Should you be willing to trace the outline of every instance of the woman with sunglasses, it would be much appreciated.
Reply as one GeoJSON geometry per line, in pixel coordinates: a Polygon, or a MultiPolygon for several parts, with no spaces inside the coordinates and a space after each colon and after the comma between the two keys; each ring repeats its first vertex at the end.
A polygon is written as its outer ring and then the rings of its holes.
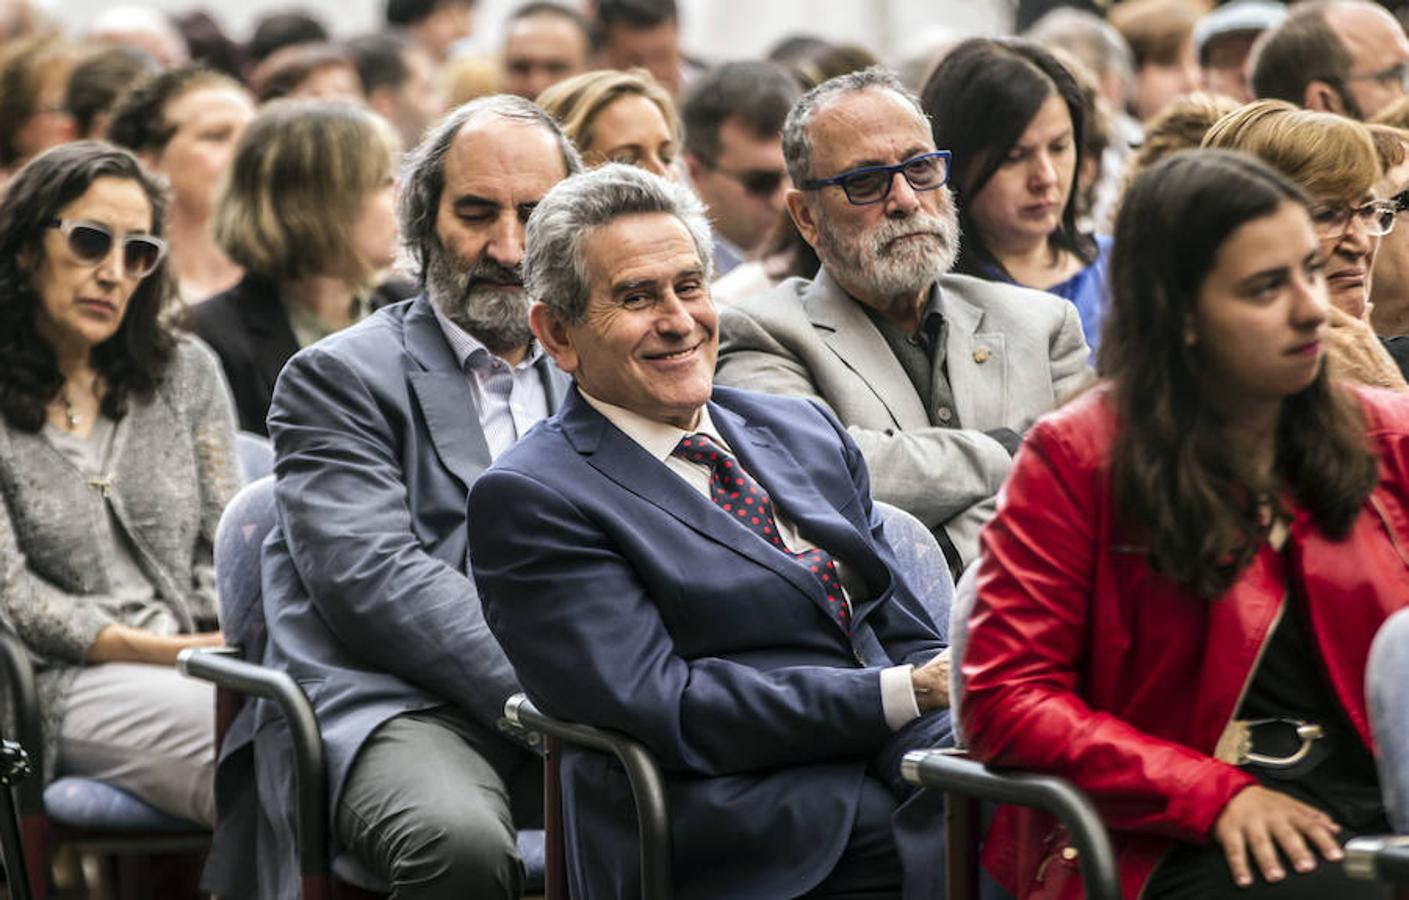
{"type": "Polygon", "coordinates": [[[1367,384],[1401,390],[1409,389],[1409,353],[1398,363],[1369,324],[1372,273],[1382,236],[1393,230],[1396,216],[1392,202],[1375,198],[1375,189],[1383,174],[1378,152],[1367,126],[1341,116],[1300,109],[1282,101],[1264,100],[1247,105],[1217,121],[1205,137],[1203,147],[1243,151],[1256,156],[1290,178],[1314,199],[1313,219],[1326,263],[1326,277],[1331,304],[1328,355],[1333,374],[1367,384]]]}
{"type": "MultiPolygon", "coordinates": [[[[1283,175],[1245,153],[1180,151],[1135,178],[1117,217],[1111,267],[1112,300],[1099,359],[1105,382],[1030,429],[983,540],[958,704],[970,752],[987,764],[1044,771],[1069,778],[1090,797],[1112,835],[1124,896],[1156,900],[1357,900],[1392,896],[1390,885],[1350,880],[1339,862],[1348,837],[1390,831],[1375,765],[1365,697],[1365,661],[1377,628],[1409,599],[1409,408],[1397,397],[1330,378],[1325,363],[1330,312],[1324,251],[1309,197],[1283,175]]],[[[984,846],[987,867],[1022,898],[1080,898],[1079,860],[1057,822],[1041,812],[999,808],[984,846]]]]}
{"type": "Polygon", "coordinates": [[[962,235],[955,272],[1047,290],[1072,302],[1077,308],[1088,347],[1097,348],[1105,299],[1105,271],[1110,242],[1078,231],[1076,224],[1078,199],[1073,188],[1086,151],[1084,102],[1080,87],[1069,71],[1049,52],[1028,42],[972,39],[955,46],[930,76],[921,93],[922,106],[931,119],[935,144],[952,151],[954,168],[950,182],[958,208],[962,235]]]}
{"type": "Polygon", "coordinates": [[[212,821],[213,722],[210,686],[179,677],[172,665],[183,648],[219,645],[211,545],[221,511],[240,486],[231,406],[214,356],[195,340],[175,337],[161,324],[161,312],[174,293],[163,237],[164,192],[131,154],[100,142],[77,142],[47,151],[21,169],[0,201],[0,591],[0,627],[13,628],[36,661],[47,771],[106,780],[166,813],[205,825],[212,821]]]}

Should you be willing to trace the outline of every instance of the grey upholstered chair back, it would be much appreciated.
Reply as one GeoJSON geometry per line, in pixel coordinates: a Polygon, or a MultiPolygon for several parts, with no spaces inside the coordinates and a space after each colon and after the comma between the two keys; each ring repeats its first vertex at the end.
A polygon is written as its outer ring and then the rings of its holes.
{"type": "Polygon", "coordinates": [[[237,452],[240,466],[244,481],[250,483],[271,474],[273,470],[274,454],[271,442],[266,438],[257,434],[242,431],[237,433],[237,452]]]}
{"type": "Polygon", "coordinates": [[[876,501],[873,506],[880,512],[883,522],[883,535],[895,553],[902,576],[933,616],[936,626],[945,640],[949,640],[950,605],[953,597],[954,587],[943,552],[931,532],[915,517],[897,507],[876,501]]]}
{"type": "Polygon", "coordinates": [[[273,475],[266,475],[249,484],[235,496],[224,511],[217,529],[214,551],[219,598],[221,627],[227,643],[240,646],[243,659],[257,662],[261,659],[265,638],[263,610],[261,601],[260,560],[261,547],[275,523],[273,475]]]}
{"type": "Polygon", "coordinates": [[[1389,818],[1397,833],[1409,834],[1409,702],[1404,687],[1409,684],[1409,609],[1402,609],[1386,620],[1373,641],[1367,666],[1366,685],[1370,721],[1377,747],[1379,772],[1389,818]]]}
{"type": "Polygon", "coordinates": [[[965,685],[961,665],[966,648],[968,635],[968,621],[976,602],[976,587],[978,566],[975,560],[962,574],[955,589],[954,598],[950,608],[949,633],[951,652],[950,681],[951,701],[951,719],[957,748],[965,746],[961,728],[961,706],[965,685]]]}

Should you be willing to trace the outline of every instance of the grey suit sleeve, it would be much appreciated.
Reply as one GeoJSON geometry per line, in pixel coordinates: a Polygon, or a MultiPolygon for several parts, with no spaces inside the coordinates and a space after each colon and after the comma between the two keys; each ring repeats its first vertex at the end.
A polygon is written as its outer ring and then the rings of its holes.
{"type": "MultiPolygon", "coordinates": [[[[986,502],[997,492],[1012,464],[1008,453],[998,441],[977,430],[928,427],[903,431],[860,427],[848,422],[824,393],[799,357],[743,309],[729,309],[721,319],[721,352],[715,381],[723,385],[810,398],[836,414],[859,446],[871,473],[873,498],[905,509],[932,529],[943,525],[953,539],[952,519],[967,520],[970,510],[989,508],[986,502]]],[[[956,541],[956,546],[967,563],[976,544],[966,539],[967,550],[956,541]]],[[[963,533],[976,532],[977,524],[959,528],[963,533]]]]}
{"type": "Polygon", "coordinates": [[[520,688],[506,657],[486,625],[477,592],[468,574],[427,553],[413,521],[390,417],[406,415],[406,410],[384,408],[358,375],[340,359],[314,349],[293,358],[278,382],[268,424],[276,447],[277,502],[294,566],[320,616],[341,642],[370,665],[439,695],[487,723],[498,719],[505,699],[520,688]]]}
{"type": "Polygon", "coordinates": [[[1071,398],[1095,379],[1088,362],[1090,351],[1085,341],[1076,307],[1070,303],[1064,303],[1062,319],[1050,339],[1050,366],[1054,395],[1059,406],[1071,398]]]}

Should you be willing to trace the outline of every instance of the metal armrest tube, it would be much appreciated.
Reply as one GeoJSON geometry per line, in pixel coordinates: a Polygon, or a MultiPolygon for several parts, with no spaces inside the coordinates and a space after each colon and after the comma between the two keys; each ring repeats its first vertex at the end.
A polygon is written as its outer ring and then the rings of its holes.
{"type": "Polygon", "coordinates": [[[666,796],[662,775],[648,751],[638,742],[622,734],[581,724],[565,722],[544,715],[522,694],[516,694],[505,703],[505,714],[511,723],[526,730],[537,731],[565,742],[612,754],[622,765],[628,778],[637,812],[641,838],[641,877],[643,898],[669,898],[672,894],[671,853],[666,796]]]}
{"type": "Polygon", "coordinates": [[[8,707],[13,713],[18,734],[9,736],[21,745],[28,756],[35,774],[19,782],[15,788],[21,815],[36,815],[42,813],[45,763],[39,704],[31,661],[22,640],[6,626],[0,625],[0,670],[3,674],[0,684],[7,693],[8,707]]]}
{"type": "Polygon", "coordinates": [[[1032,773],[992,771],[980,763],[937,750],[921,750],[906,753],[901,766],[902,777],[914,784],[999,803],[1009,803],[1041,809],[1057,817],[1066,826],[1078,853],[1086,896],[1095,900],[1120,900],[1121,894],[1113,849],[1103,824],[1091,803],[1069,782],[1059,777],[1032,773]]]}
{"type": "Polygon", "coordinates": [[[330,867],[326,760],[318,724],[311,705],[300,687],[285,673],[236,658],[227,652],[190,648],[179,653],[177,667],[185,676],[207,681],[242,694],[255,696],[274,702],[286,720],[291,735],[298,795],[298,830],[300,869],[303,875],[326,875],[330,867]]]}
{"type": "Polygon", "coordinates": [[[1395,882],[1402,884],[1409,883],[1409,835],[1386,835],[1353,838],[1346,844],[1344,863],[1346,874],[1355,879],[1395,882]]]}

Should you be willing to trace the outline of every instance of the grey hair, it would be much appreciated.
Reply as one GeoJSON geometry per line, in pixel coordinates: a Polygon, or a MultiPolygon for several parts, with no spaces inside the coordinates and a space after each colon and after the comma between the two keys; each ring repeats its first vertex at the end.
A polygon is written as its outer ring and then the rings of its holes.
{"type": "Polygon", "coordinates": [[[811,120],[818,109],[842,95],[868,90],[889,90],[908,102],[922,120],[928,123],[928,118],[917,95],[906,87],[896,74],[884,66],[876,65],[865,69],[837,76],[809,90],[794,104],[784,123],[782,134],[783,153],[790,178],[795,186],[800,186],[813,178],[811,168],[813,151],[810,134],[811,120]]]}
{"type": "Polygon", "coordinates": [[[1128,98],[1133,90],[1135,65],[1133,54],[1125,39],[1116,28],[1096,14],[1069,7],[1060,7],[1046,13],[1030,26],[1022,36],[1049,49],[1057,47],[1070,53],[1087,66],[1099,80],[1110,72],[1118,73],[1124,94],[1128,98]]]}
{"type": "Polygon", "coordinates": [[[629,164],[608,164],[557,183],[539,202],[527,222],[525,239],[524,282],[530,296],[542,301],[566,324],[579,324],[585,316],[591,286],[585,258],[585,243],[595,230],[628,215],[663,213],[674,216],[686,227],[697,250],[706,280],[713,277],[713,251],[709,225],[703,203],[687,188],[629,164]]]}
{"type": "Polygon", "coordinates": [[[554,119],[531,101],[515,96],[499,94],[478,98],[459,107],[442,119],[406,158],[403,165],[403,189],[400,202],[400,214],[403,240],[416,262],[423,286],[429,255],[438,244],[436,229],[437,214],[445,182],[445,160],[459,132],[474,120],[491,116],[530,125],[538,125],[552,133],[558,143],[568,177],[584,170],[580,155],[554,119]]]}

